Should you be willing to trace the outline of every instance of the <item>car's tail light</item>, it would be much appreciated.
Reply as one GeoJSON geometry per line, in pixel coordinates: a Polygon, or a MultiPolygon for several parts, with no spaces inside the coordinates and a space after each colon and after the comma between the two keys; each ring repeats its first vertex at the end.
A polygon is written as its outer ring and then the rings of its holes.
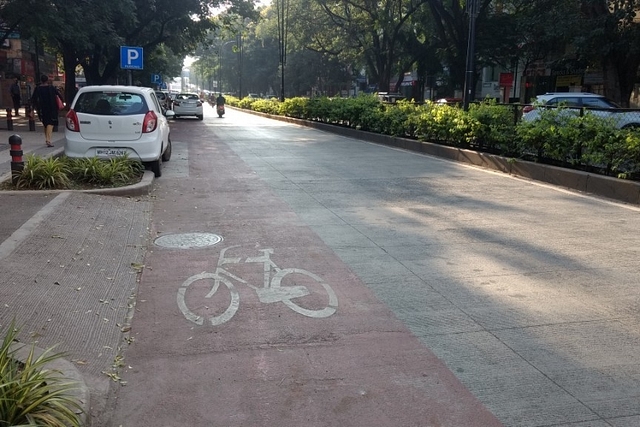
{"type": "Polygon", "coordinates": [[[536,108],[535,107],[531,105],[528,105],[523,107],[523,113],[527,113],[532,111],[536,108]]]}
{"type": "Polygon", "coordinates": [[[76,112],[72,109],[70,109],[66,116],[66,128],[71,131],[74,132],[78,132],[80,131],[79,126],[79,121],[76,112]]]}
{"type": "Polygon", "coordinates": [[[146,113],[146,114],[143,121],[143,133],[148,133],[152,132],[156,129],[158,120],[157,115],[152,111],[150,111],[146,113]]]}

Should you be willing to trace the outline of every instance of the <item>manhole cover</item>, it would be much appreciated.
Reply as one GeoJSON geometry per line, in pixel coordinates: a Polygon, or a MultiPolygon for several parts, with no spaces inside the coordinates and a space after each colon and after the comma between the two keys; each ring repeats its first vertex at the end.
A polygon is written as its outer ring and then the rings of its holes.
{"type": "Polygon", "coordinates": [[[171,234],[162,236],[155,239],[154,242],[156,245],[168,248],[186,249],[212,246],[222,241],[223,240],[221,236],[211,233],[182,233],[180,234],[171,234]]]}

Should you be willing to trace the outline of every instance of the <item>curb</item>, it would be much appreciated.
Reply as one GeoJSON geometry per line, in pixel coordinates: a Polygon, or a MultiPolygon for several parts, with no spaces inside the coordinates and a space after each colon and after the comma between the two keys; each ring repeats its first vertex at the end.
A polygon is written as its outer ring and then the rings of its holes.
{"type": "MultiPolygon", "coordinates": [[[[79,192],[98,195],[103,195],[125,197],[139,196],[149,194],[152,186],[155,175],[152,171],[145,171],[140,182],[128,186],[109,188],[104,188],[85,190],[71,190],[65,189],[57,190],[53,189],[47,190],[6,190],[0,191],[3,194],[56,194],[68,192],[79,192]]],[[[0,177],[0,182],[10,178],[10,174],[6,174],[0,177]]]]}
{"type": "MultiPolygon", "coordinates": [[[[82,410],[78,415],[81,426],[88,426],[87,421],[90,410],[90,392],[81,374],[73,364],[63,358],[59,358],[45,365],[48,369],[58,371],[61,373],[65,380],[70,380],[78,385],[68,393],[78,402],[82,410]]],[[[20,343],[15,343],[10,346],[10,351],[13,351],[18,360],[24,361],[28,356],[32,347],[34,351],[34,357],[40,357],[46,350],[28,344],[20,343]]]]}
{"type": "MultiPolygon", "coordinates": [[[[91,194],[106,195],[126,197],[131,196],[137,196],[149,194],[151,188],[153,184],[154,174],[152,171],[145,171],[140,182],[127,186],[120,187],[99,189],[83,190],[76,190],[85,193],[91,194]]],[[[76,191],[74,190],[64,190],[67,191],[76,191]]]]}

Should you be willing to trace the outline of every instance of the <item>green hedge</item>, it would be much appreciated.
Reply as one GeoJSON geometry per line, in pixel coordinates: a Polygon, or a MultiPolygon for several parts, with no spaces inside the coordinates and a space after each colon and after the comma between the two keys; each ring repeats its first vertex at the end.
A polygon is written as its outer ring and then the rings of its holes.
{"type": "Polygon", "coordinates": [[[517,105],[502,105],[490,100],[470,105],[469,112],[458,107],[427,102],[423,104],[406,101],[389,104],[380,102],[375,95],[361,95],[353,98],[303,97],[289,98],[282,102],[275,98],[267,100],[227,98],[229,105],[265,113],[315,121],[394,136],[400,136],[465,148],[477,149],[507,156],[595,171],[615,176],[634,179],[640,175],[640,132],[632,129],[617,129],[613,122],[587,112],[582,117],[567,113],[563,108],[541,110],[539,120],[528,122],[519,120],[521,113],[517,105]]]}

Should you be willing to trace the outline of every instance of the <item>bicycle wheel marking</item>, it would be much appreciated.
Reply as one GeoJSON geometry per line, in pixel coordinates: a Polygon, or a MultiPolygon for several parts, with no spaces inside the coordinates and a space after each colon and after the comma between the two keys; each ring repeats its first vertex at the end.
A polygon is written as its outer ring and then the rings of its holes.
{"type": "MultiPolygon", "coordinates": [[[[220,276],[216,273],[210,273],[204,272],[190,277],[182,284],[178,290],[177,299],[177,303],[181,311],[186,319],[198,325],[203,325],[204,318],[192,312],[187,306],[185,296],[190,285],[199,280],[210,279],[214,280],[214,287],[219,288],[219,282],[223,283],[228,288],[231,295],[231,301],[229,306],[220,316],[214,316],[209,319],[210,323],[214,326],[220,325],[231,319],[235,314],[239,307],[239,294],[231,282],[220,276]]],[[[206,297],[211,297],[214,292],[210,292],[206,297]]]]}
{"type": "Polygon", "coordinates": [[[259,250],[264,254],[261,256],[245,258],[244,263],[254,263],[263,264],[264,281],[262,286],[254,286],[221,266],[228,264],[242,264],[242,258],[229,258],[225,256],[227,250],[237,247],[236,245],[221,250],[215,274],[205,272],[191,276],[178,288],[177,297],[177,304],[186,319],[200,326],[204,324],[205,318],[195,313],[188,308],[186,295],[192,284],[200,280],[207,280],[211,285],[211,289],[204,298],[212,298],[221,288],[220,283],[230,291],[230,303],[226,310],[220,315],[206,318],[214,326],[223,325],[234,316],[239,307],[239,294],[233,284],[232,280],[246,285],[256,293],[260,302],[268,304],[281,302],[295,312],[310,318],[325,318],[331,316],[337,311],[338,299],[332,288],[321,278],[317,275],[304,269],[292,268],[281,269],[269,258],[274,251],[270,248],[259,250]],[[328,300],[325,307],[320,309],[309,309],[299,305],[297,301],[312,293],[307,287],[302,285],[283,285],[281,280],[290,274],[298,274],[306,276],[319,284],[326,293],[328,300]],[[272,271],[276,271],[272,278],[272,271]]]}
{"type": "Polygon", "coordinates": [[[305,316],[315,318],[324,318],[333,315],[336,311],[338,304],[337,296],[330,286],[318,276],[304,269],[290,268],[284,269],[275,274],[271,282],[271,288],[280,288],[282,279],[287,275],[295,273],[305,275],[313,279],[323,287],[329,296],[329,306],[319,310],[307,309],[298,305],[291,300],[293,299],[285,299],[281,301],[294,311],[305,316]]]}

